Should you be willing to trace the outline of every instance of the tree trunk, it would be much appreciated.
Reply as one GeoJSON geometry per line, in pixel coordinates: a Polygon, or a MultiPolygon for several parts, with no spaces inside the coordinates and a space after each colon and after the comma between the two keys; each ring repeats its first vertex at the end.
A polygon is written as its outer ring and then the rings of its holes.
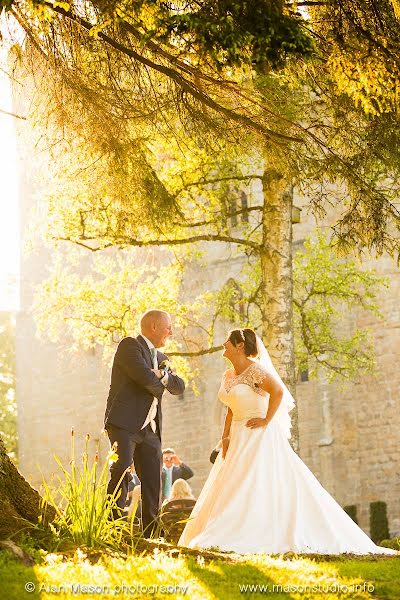
{"type": "MultiPolygon", "coordinates": [[[[263,338],[272,359],[280,375],[290,391],[294,396],[295,388],[295,368],[293,318],[293,285],[292,262],[292,189],[291,178],[284,173],[266,164],[263,179],[264,207],[263,212],[263,247],[261,253],[263,338]]],[[[292,426],[292,447],[298,451],[298,435],[297,408],[291,410],[292,426]]]]}
{"type": "MultiPolygon", "coordinates": [[[[42,499],[39,493],[33,488],[29,484],[19,472],[8,456],[3,442],[0,437],[0,539],[3,539],[18,532],[27,527],[27,521],[33,524],[37,524],[39,515],[41,514],[41,503],[42,499]]],[[[51,520],[54,516],[55,512],[51,506],[46,505],[46,520],[51,520]]]]}

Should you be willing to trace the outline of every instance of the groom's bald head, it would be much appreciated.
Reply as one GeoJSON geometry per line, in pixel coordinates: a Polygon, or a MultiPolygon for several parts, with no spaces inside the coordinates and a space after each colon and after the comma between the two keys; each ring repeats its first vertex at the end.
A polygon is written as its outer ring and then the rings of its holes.
{"type": "Polygon", "coordinates": [[[172,323],[170,315],[164,311],[155,309],[151,309],[144,313],[140,320],[140,329],[142,334],[153,343],[156,348],[163,346],[167,340],[172,334],[172,323]]]}
{"type": "Polygon", "coordinates": [[[142,316],[140,320],[140,325],[141,329],[146,328],[151,325],[159,322],[166,318],[170,318],[170,316],[167,312],[160,310],[156,309],[152,309],[145,312],[142,316]]]}

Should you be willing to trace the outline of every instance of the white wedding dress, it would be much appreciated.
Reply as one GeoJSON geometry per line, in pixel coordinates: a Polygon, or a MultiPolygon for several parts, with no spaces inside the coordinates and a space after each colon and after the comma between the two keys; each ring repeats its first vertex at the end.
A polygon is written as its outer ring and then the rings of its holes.
{"type": "Polygon", "coordinates": [[[240,553],[282,553],[286,552],[331,554],[346,553],[366,554],[370,553],[399,554],[393,550],[375,545],[321,485],[315,477],[291,447],[279,418],[274,417],[266,428],[249,429],[246,425],[247,420],[253,417],[266,417],[269,396],[258,387],[266,373],[263,366],[255,362],[237,377],[232,369],[225,373],[218,395],[219,399],[231,409],[233,414],[230,433],[230,443],[225,459],[219,453],[190,517],[180,538],[179,545],[195,548],[213,548],[240,553]]]}

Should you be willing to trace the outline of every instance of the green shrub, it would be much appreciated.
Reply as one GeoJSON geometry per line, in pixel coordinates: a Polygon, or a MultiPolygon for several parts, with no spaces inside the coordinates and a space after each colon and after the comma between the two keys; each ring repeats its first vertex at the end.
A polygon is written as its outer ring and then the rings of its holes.
{"type": "Polygon", "coordinates": [[[99,468],[98,451],[98,445],[93,460],[90,465],[88,451],[89,435],[86,436],[85,450],[82,457],[82,468],[77,465],[75,457],[74,432],[71,431],[71,451],[70,470],[64,467],[56,456],[56,460],[62,471],[62,475],[57,477],[57,487],[44,482],[44,500],[56,507],[56,517],[50,525],[57,546],[116,547],[132,532],[128,523],[124,518],[114,519],[112,513],[120,493],[119,489],[113,494],[107,494],[108,470],[109,463],[117,459],[115,448],[111,449],[103,466],[99,468]]]}
{"type": "Polygon", "coordinates": [[[344,511],[348,514],[355,523],[358,524],[357,513],[357,509],[356,505],[349,505],[344,507],[344,511]]]}
{"type": "Polygon", "coordinates": [[[379,544],[381,546],[393,549],[399,551],[400,551],[400,537],[395,537],[397,538],[385,539],[380,541],[379,544]]]}
{"type": "Polygon", "coordinates": [[[390,538],[389,530],[388,526],[387,509],[386,503],[381,501],[375,502],[370,502],[370,536],[372,540],[376,543],[378,543],[382,540],[390,538]]]}

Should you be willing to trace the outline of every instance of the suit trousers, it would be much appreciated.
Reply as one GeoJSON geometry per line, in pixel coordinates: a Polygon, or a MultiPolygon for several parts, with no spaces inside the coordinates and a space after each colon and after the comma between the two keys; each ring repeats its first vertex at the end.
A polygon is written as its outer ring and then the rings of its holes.
{"type": "Polygon", "coordinates": [[[151,537],[152,533],[156,526],[161,503],[161,484],[162,454],[161,443],[158,433],[153,432],[149,424],[142,431],[135,433],[108,424],[106,428],[111,445],[117,442],[117,450],[118,460],[111,465],[110,470],[111,475],[107,490],[110,495],[119,486],[121,493],[117,501],[118,508],[122,511],[126,503],[130,478],[129,474],[124,472],[134,463],[135,469],[141,483],[142,513],[142,524],[145,537],[151,537]]]}

